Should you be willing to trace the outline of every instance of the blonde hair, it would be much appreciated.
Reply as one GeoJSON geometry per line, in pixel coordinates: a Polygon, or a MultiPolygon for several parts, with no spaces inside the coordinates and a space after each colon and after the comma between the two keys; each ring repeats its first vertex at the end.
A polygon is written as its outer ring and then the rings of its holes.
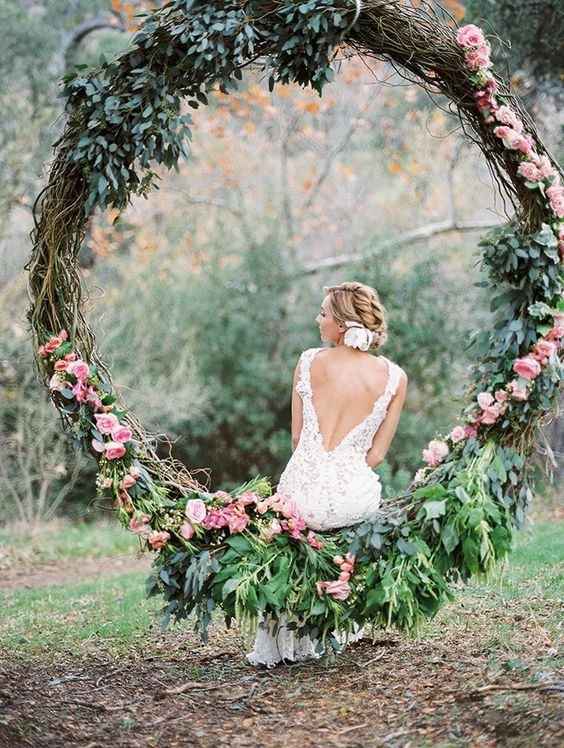
{"type": "Polygon", "coordinates": [[[370,349],[380,348],[387,340],[387,312],[380,300],[378,293],[374,288],[359,282],[345,282],[334,286],[324,286],[323,291],[330,296],[327,304],[332,316],[338,324],[344,325],[346,319],[358,322],[363,326],[375,333],[370,349]]]}

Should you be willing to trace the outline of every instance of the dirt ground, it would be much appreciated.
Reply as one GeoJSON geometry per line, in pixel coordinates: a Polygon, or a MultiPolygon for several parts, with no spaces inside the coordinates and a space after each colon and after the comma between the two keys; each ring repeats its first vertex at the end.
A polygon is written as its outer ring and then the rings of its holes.
{"type": "MultiPolygon", "coordinates": [[[[271,670],[259,670],[246,663],[242,634],[216,623],[210,630],[210,643],[204,646],[188,627],[161,633],[155,624],[143,646],[119,658],[104,652],[98,640],[89,651],[57,653],[41,659],[19,658],[0,650],[0,747],[5,748],[83,746],[87,748],[114,746],[274,747],[417,746],[562,746],[564,742],[564,678],[554,670],[545,670],[550,644],[542,634],[542,611],[537,606],[534,617],[523,616],[519,630],[524,648],[518,669],[491,657],[487,626],[473,625],[461,630],[446,625],[444,637],[415,641],[396,633],[377,632],[374,643],[370,638],[349,646],[335,661],[281,665],[271,670]]],[[[113,558],[82,566],[83,573],[117,573],[125,569],[113,558]]],[[[493,614],[498,622],[513,622],[520,613],[509,605],[493,614]]],[[[52,584],[56,565],[35,578],[27,576],[27,583],[52,584]]],[[[468,608],[468,620],[476,624],[481,613],[468,608]]],[[[129,566],[140,568],[148,562],[129,558],[129,566]]],[[[65,579],[63,567],[57,580],[65,579]]]]}

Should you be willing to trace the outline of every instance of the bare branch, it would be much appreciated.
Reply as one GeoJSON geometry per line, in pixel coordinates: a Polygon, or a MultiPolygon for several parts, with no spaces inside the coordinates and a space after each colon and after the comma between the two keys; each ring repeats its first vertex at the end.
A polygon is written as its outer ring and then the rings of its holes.
{"type": "Polygon", "coordinates": [[[322,270],[338,268],[350,263],[362,260],[390,248],[428,239],[434,236],[455,232],[469,232],[493,228],[504,224],[501,223],[478,222],[466,223],[458,223],[451,220],[427,225],[381,243],[373,250],[368,253],[355,253],[330,257],[305,265],[298,275],[299,276],[314,274],[322,270]]]}

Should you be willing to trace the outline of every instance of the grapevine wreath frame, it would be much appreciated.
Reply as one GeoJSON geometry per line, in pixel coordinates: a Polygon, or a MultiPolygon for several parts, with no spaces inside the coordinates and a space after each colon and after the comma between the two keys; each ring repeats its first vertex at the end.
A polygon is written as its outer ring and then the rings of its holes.
{"type": "Polygon", "coordinates": [[[213,609],[221,608],[228,626],[233,618],[252,635],[261,615],[273,618],[275,631],[284,612],[291,627],[339,650],[333,630],[353,631],[354,622],[414,631],[452,597],[452,583],[489,572],[510,550],[513,528],[521,526],[532,494],[531,457],[539,431],[556,410],[562,373],[564,206],[563,173],[545,149],[532,120],[506,82],[492,71],[491,48],[479,27],[460,27],[436,2],[405,3],[400,0],[191,0],[173,0],[146,16],[129,49],[114,60],[86,70],[79,67],[63,79],[67,121],[56,148],[48,181],[34,203],[33,250],[28,264],[30,305],[28,316],[34,339],[36,367],[61,417],[63,428],[98,460],[97,493],[113,503],[123,524],[139,535],[141,545],[156,552],[147,595],[164,595],[163,627],[195,612],[195,628],[205,642],[213,609]],[[179,157],[188,156],[192,119],[181,105],[206,106],[210,91],[235,91],[246,67],[253,65],[268,73],[270,91],[278,83],[311,86],[320,94],[334,75],[332,64],[338,52],[389,61],[405,79],[419,84],[429,95],[446,97],[465,134],[480,148],[501,191],[515,210],[513,218],[480,241],[495,324],[472,335],[476,357],[459,422],[446,437],[433,439],[422,454],[426,462],[405,493],[386,503],[378,518],[325,534],[308,531],[291,502],[273,491],[268,479],[259,476],[230,493],[209,491],[178,460],[157,455],[158,438],[147,432],[115,391],[82,310],[78,257],[88,220],[96,208],[126,208],[133,194],[146,196],[156,184],[153,162],[176,168],[179,157]]]}

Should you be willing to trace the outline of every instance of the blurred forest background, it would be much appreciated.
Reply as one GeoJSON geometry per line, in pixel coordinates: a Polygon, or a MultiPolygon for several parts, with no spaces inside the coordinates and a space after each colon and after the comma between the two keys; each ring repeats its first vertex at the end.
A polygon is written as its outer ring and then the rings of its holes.
{"type": "MultiPolygon", "coordinates": [[[[436,433],[450,429],[459,411],[473,352],[466,347],[471,331],[489,323],[489,302],[479,285],[477,242],[486,227],[507,221],[504,204],[476,147],[465,140],[445,101],[434,101],[401,79],[387,63],[350,58],[339,61],[339,75],[323,95],[286,85],[269,94],[266,80],[249,70],[237,94],[216,96],[194,115],[193,156],[175,172],[161,171],[160,189],[147,200],[138,197],[115,225],[113,211],[94,214],[80,255],[88,312],[101,351],[126,402],[148,428],[173,440],[173,454],[193,469],[211,469],[195,477],[215,488],[231,488],[259,472],[276,480],[290,455],[290,411],[292,372],[301,350],[320,344],[315,320],[324,285],[356,278],[377,288],[389,313],[390,338],[382,352],[405,368],[411,381],[405,410],[386,462],[378,468],[387,496],[403,489],[421,462],[421,450],[436,433]]],[[[124,50],[141,20],[136,14],[159,3],[98,0],[0,0],[4,42],[0,48],[0,363],[0,521],[40,522],[61,514],[74,519],[99,517],[95,496],[95,464],[90,457],[73,453],[55,412],[34,371],[28,327],[25,263],[29,257],[33,202],[48,176],[51,147],[64,127],[59,79],[76,64],[95,64],[124,50]]],[[[482,23],[489,34],[498,34],[493,55],[536,120],[550,152],[562,159],[563,74],[556,39],[563,37],[564,8],[559,1],[444,0],[457,21],[482,23]]],[[[559,462],[554,481],[564,476],[564,423],[562,418],[551,423],[538,456],[540,488],[549,487],[541,469],[553,450],[559,462]]]]}

